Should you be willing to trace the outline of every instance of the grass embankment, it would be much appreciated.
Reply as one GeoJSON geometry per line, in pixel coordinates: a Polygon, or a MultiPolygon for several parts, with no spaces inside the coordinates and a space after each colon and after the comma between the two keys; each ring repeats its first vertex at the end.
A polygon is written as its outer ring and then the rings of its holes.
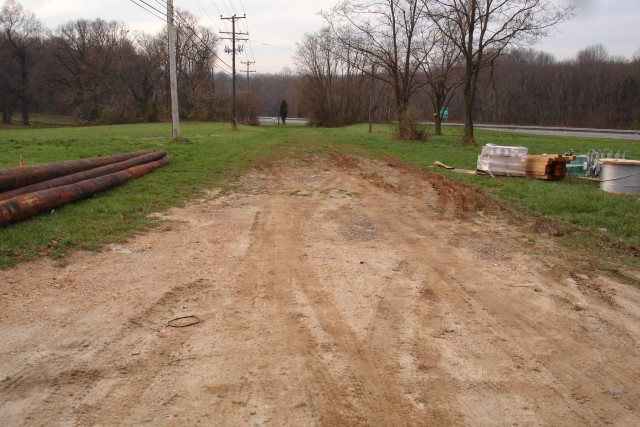
{"type": "Polygon", "coordinates": [[[585,154],[591,149],[603,150],[608,149],[626,151],[631,158],[640,159],[640,142],[583,138],[530,135],[477,130],[478,145],[473,147],[457,145],[456,141],[460,139],[460,128],[445,128],[445,135],[432,138],[429,144],[402,143],[380,139],[374,144],[355,134],[353,139],[358,146],[366,147],[381,153],[389,154],[402,160],[420,167],[444,173],[469,184],[477,185],[490,193],[512,202],[523,208],[597,232],[607,229],[609,235],[640,245],[640,197],[636,195],[618,195],[601,192],[598,184],[570,176],[561,181],[550,182],[539,180],[515,178],[504,178],[492,179],[484,176],[462,175],[431,167],[435,159],[458,168],[475,170],[477,158],[482,145],[490,143],[511,146],[527,146],[530,154],[561,154],[573,148],[576,154],[585,154]]]}
{"type": "Polygon", "coordinates": [[[0,131],[0,168],[16,167],[22,155],[25,165],[108,155],[145,149],[166,150],[172,159],[172,163],[152,173],[121,186],[59,209],[52,214],[45,214],[0,229],[0,268],[12,265],[17,261],[28,260],[43,254],[60,257],[70,248],[96,250],[105,244],[122,241],[136,232],[153,226],[158,222],[147,215],[182,203],[205,188],[212,188],[237,176],[261,158],[269,158],[288,136],[283,128],[243,128],[241,132],[232,133],[227,124],[192,124],[184,126],[185,141],[175,142],[170,138],[171,128],[168,124],[137,125],[0,131]]]}
{"type": "MultiPolygon", "coordinates": [[[[0,168],[16,166],[21,155],[28,164],[107,155],[143,149],[166,150],[173,161],[170,165],[126,185],[60,209],[52,215],[47,214],[0,229],[0,268],[44,254],[61,257],[69,248],[96,249],[107,243],[122,241],[136,232],[154,226],[157,222],[147,215],[182,203],[203,189],[217,187],[229,182],[259,160],[276,156],[283,144],[294,143],[309,152],[345,151],[352,154],[369,156],[384,155],[391,156],[424,169],[434,170],[485,190],[493,200],[504,200],[521,215],[532,213],[581,232],[566,236],[565,241],[576,248],[583,244],[599,248],[598,240],[640,246],[640,197],[608,194],[600,191],[596,184],[573,178],[558,182],[549,182],[516,178],[493,179],[486,177],[456,174],[430,166],[436,159],[459,168],[474,169],[481,145],[488,143],[528,146],[530,154],[562,153],[572,148],[578,153],[585,153],[590,149],[609,149],[627,151],[634,159],[640,159],[640,142],[514,134],[477,130],[478,147],[461,146],[457,143],[461,138],[459,128],[445,128],[445,135],[436,137],[428,144],[391,141],[391,127],[377,125],[373,134],[368,134],[366,126],[355,126],[339,129],[314,129],[298,126],[265,126],[257,128],[242,127],[235,134],[227,124],[184,124],[183,131],[186,141],[172,142],[169,124],[139,125],[0,131],[0,168]]],[[[628,260],[631,265],[639,266],[637,258],[628,260]]],[[[623,251],[611,252],[615,256],[625,256],[623,251]]]]}

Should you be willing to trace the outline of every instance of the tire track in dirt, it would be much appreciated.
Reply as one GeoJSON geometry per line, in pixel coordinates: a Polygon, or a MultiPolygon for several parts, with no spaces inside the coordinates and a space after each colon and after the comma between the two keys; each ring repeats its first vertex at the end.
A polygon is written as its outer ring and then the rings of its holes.
{"type": "Polygon", "coordinates": [[[1,292],[2,331],[9,339],[1,343],[0,418],[10,425],[351,425],[640,425],[640,371],[631,363],[640,357],[638,290],[588,272],[589,278],[565,260],[552,242],[543,241],[548,254],[530,251],[519,231],[487,214],[475,213],[481,202],[444,179],[396,163],[334,155],[328,158],[298,156],[294,149],[291,157],[246,174],[236,193],[202,200],[166,215],[170,220],[163,229],[132,240],[130,252],[72,256],[67,267],[48,267],[46,262],[20,266],[10,273],[14,287],[1,292]],[[181,330],[166,327],[169,319],[188,314],[198,315],[204,322],[181,330]]]}
{"type": "Polygon", "coordinates": [[[278,173],[271,176],[271,184],[267,186],[271,196],[258,213],[252,228],[253,243],[241,263],[232,291],[234,312],[230,334],[239,338],[241,342],[237,351],[242,355],[234,364],[235,375],[248,374],[247,387],[228,393],[224,411],[230,414],[224,421],[229,424],[243,424],[248,422],[305,425],[321,421],[330,425],[338,425],[344,421],[355,421],[335,413],[344,403],[330,392],[339,388],[331,376],[313,361],[317,355],[313,350],[312,339],[301,324],[300,311],[296,309],[290,286],[291,280],[291,263],[300,262],[297,238],[281,238],[283,224],[292,227],[299,227],[304,220],[304,213],[314,207],[307,204],[315,199],[311,197],[291,194],[300,187],[290,188],[285,181],[293,179],[303,182],[303,177],[288,176],[278,173]],[[235,401],[242,408],[232,408],[235,401]],[[288,406],[289,413],[281,409],[288,406]]]}
{"type": "MultiPolygon", "coordinates": [[[[50,357],[42,360],[41,364],[29,366],[24,374],[3,383],[0,392],[13,394],[20,393],[27,394],[38,388],[40,394],[46,394],[38,408],[28,412],[25,417],[29,424],[46,425],[56,421],[58,414],[62,423],[68,415],[61,412],[61,408],[75,407],[78,422],[92,424],[108,417],[116,425],[131,417],[130,410],[160,371],[171,363],[171,354],[185,343],[197,330],[197,326],[180,330],[167,327],[167,322],[186,310],[197,310],[200,316],[206,316],[206,311],[199,302],[210,286],[203,280],[184,285],[177,285],[143,312],[131,318],[126,326],[119,331],[117,339],[103,343],[99,349],[92,348],[90,361],[84,353],[66,352],[55,358],[50,357]],[[49,377],[42,377],[42,372],[47,372],[49,377]],[[96,360],[100,363],[89,363],[96,360]]],[[[86,346],[93,339],[87,336],[86,346]]]]}
{"type": "Polygon", "coordinates": [[[201,319],[207,318],[212,306],[212,299],[209,293],[213,286],[203,278],[193,282],[176,286],[164,294],[153,304],[141,313],[130,318],[127,326],[118,334],[121,338],[106,344],[98,357],[108,361],[104,370],[116,369],[117,378],[106,378],[107,387],[100,383],[94,384],[86,392],[84,407],[80,419],[83,423],[94,424],[109,416],[114,423],[122,423],[131,417],[131,410],[158,375],[175,361],[173,356],[194,334],[198,333],[198,325],[182,328],[169,327],[168,322],[173,319],[191,313],[201,319]],[[100,404],[91,405],[94,401],[100,404]]]}
{"type": "MultiPolygon", "coordinates": [[[[242,311],[255,313],[250,322],[264,325],[267,319],[257,318],[267,312],[271,314],[267,321],[272,327],[272,331],[250,339],[261,348],[280,347],[278,340],[285,340],[288,348],[295,348],[295,354],[303,357],[308,377],[305,383],[312,384],[313,392],[305,397],[303,404],[309,408],[309,417],[320,419],[323,425],[399,425],[404,423],[423,424],[420,418],[411,416],[412,406],[397,382],[395,363],[389,365],[383,352],[372,354],[366,343],[354,334],[340,312],[332,303],[332,297],[322,290],[322,285],[306,260],[302,239],[314,212],[338,182],[323,182],[308,191],[296,187],[296,182],[304,181],[295,176],[295,169],[290,176],[280,175],[273,180],[284,188],[276,189],[281,195],[272,195],[272,200],[261,214],[256,233],[256,246],[251,248],[241,281],[246,286],[262,282],[257,288],[264,287],[264,293],[275,307],[266,306],[263,310],[257,309],[255,303],[246,308],[248,301],[261,300],[253,289],[240,289],[237,303],[246,305],[242,311]]],[[[273,379],[262,378],[259,382],[271,384],[273,379]]],[[[264,391],[251,395],[263,395],[264,391]]],[[[268,419],[278,415],[270,414],[268,419]]],[[[254,365],[256,360],[248,363],[254,365]]]]}
{"type": "MultiPolygon", "coordinates": [[[[608,423],[615,419],[583,405],[603,393],[577,388],[571,384],[572,376],[590,375],[593,383],[605,383],[616,377],[621,384],[625,378],[624,365],[615,368],[607,363],[587,372],[576,369],[576,356],[568,354],[567,358],[555,358],[552,365],[545,363],[539,352],[529,347],[524,339],[534,336],[544,339],[544,330],[539,323],[534,323],[517,308],[520,301],[514,300],[512,304],[505,304],[498,292],[479,284],[506,281],[502,276],[496,280],[495,271],[488,277],[480,269],[473,271],[467,268],[466,261],[432,238],[428,245],[423,241],[414,242],[404,250],[406,265],[418,266],[420,276],[430,278],[436,292],[445,312],[459,314],[446,319],[454,325],[466,324],[460,316],[461,307],[467,306],[468,315],[486,328],[480,339],[491,339],[491,350],[470,334],[465,334],[464,341],[467,354],[470,349],[480,364],[490,360],[495,364],[513,359],[518,369],[526,368],[536,373],[536,384],[541,382],[558,396],[541,402],[525,395],[540,395],[543,390],[528,385],[526,375],[517,386],[520,393],[524,391],[522,408],[529,408],[529,422],[541,422],[540,415],[534,415],[535,409],[546,415],[536,404],[552,407],[566,407],[566,413],[549,411],[554,417],[543,421],[552,423],[569,418],[588,424],[595,423],[608,423]],[[515,325],[519,330],[517,334],[512,333],[515,325]],[[480,291],[484,295],[478,299],[480,291]],[[446,264],[441,263],[446,258],[446,264]]],[[[434,225],[415,215],[407,215],[406,209],[394,214],[395,206],[391,195],[388,202],[368,207],[391,220],[392,233],[385,237],[394,240],[393,247],[402,248],[406,240],[397,238],[415,233],[417,228],[422,228],[422,234],[435,234],[434,225]],[[377,206],[386,206],[382,212],[377,206]]],[[[467,421],[473,424],[490,422],[495,410],[504,414],[506,407],[491,407],[490,401],[495,399],[496,395],[505,395],[502,405],[509,399],[515,399],[513,385],[501,385],[499,389],[491,387],[484,392],[481,388],[465,400],[472,400],[481,395],[477,402],[486,407],[482,409],[475,403],[468,404],[464,412],[473,414],[477,418],[467,416],[467,421]]],[[[593,346],[593,340],[574,335],[569,345],[560,343],[552,336],[560,331],[550,331],[548,339],[561,347],[570,348],[585,348],[590,355],[588,359],[597,360],[601,346],[593,346]]],[[[449,354],[449,360],[462,360],[465,353],[449,354]]],[[[637,418],[632,413],[628,419],[622,411],[625,423],[637,418]]],[[[638,402],[633,397],[626,407],[635,407],[638,402]]],[[[456,335],[455,325],[444,330],[456,335]]],[[[562,325],[564,321],[558,320],[555,325],[562,325]]],[[[624,345],[617,350],[624,352],[624,345]]],[[[383,189],[394,186],[383,185],[383,189]]]]}

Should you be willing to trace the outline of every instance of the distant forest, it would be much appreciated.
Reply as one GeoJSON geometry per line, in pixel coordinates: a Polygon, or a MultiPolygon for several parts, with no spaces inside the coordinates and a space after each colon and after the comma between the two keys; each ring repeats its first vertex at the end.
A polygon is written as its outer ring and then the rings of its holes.
{"type": "MultiPolygon", "coordinates": [[[[72,116],[79,123],[101,123],[105,124],[160,121],[169,119],[167,32],[153,35],[134,33],[122,22],[95,20],[73,20],[54,30],[45,29],[35,15],[25,10],[14,0],[7,0],[0,19],[0,104],[3,122],[10,123],[18,118],[28,125],[30,113],[72,116]]],[[[499,56],[494,67],[484,70],[479,80],[474,113],[477,123],[633,129],[640,129],[640,53],[630,59],[611,56],[602,45],[594,45],[577,52],[574,59],[559,61],[549,54],[529,49],[507,49],[499,56]]],[[[275,74],[245,74],[238,69],[238,118],[241,123],[257,124],[257,116],[277,116],[281,100],[287,99],[290,115],[305,117],[317,126],[338,126],[367,121],[370,115],[377,122],[395,120],[393,89],[378,78],[376,69],[357,53],[342,50],[325,28],[298,41],[294,69],[286,68],[275,74]]],[[[200,25],[196,16],[180,10],[177,47],[180,114],[183,120],[206,121],[231,120],[231,75],[221,69],[217,53],[222,42],[212,30],[200,25]]],[[[449,121],[463,120],[463,101],[460,88],[462,68],[453,63],[445,81],[431,78],[425,67],[424,82],[411,98],[411,113],[416,121],[431,121],[441,106],[449,106],[449,121]],[[433,101],[441,91],[438,84],[447,84],[445,100],[433,101]]]]}

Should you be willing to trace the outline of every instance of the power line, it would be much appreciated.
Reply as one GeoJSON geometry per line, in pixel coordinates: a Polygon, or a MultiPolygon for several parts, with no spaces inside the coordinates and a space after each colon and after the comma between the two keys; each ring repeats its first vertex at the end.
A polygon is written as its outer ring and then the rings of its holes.
{"type": "Polygon", "coordinates": [[[221,19],[231,21],[232,25],[232,33],[224,32],[222,34],[230,34],[232,38],[223,38],[223,40],[232,40],[232,46],[231,50],[232,56],[232,90],[233,96],[232,117],[232,121],[233,131],[237,130],[236,98],[236,41],[248,40],[236,37],[249,34],[236,32],[236,22],[241,19],[246,19],[246,16],[239,17],[235,15],[225,18],[221,16],[221,19]]]}
{"type": "MultiPolygon", "coordinates": [[[[147,1],[143,0],[136,0],[144,4],[150,8],[157,12],[161,15],[165,15],[165,11],[163,10],[158,9],[154,6],[148,3],[147,1]]],[[[135,0],[130,0],[133,1],[135,0]]]]}
{"type": "Polygon", "coordinates": [[[256,62],[254,61],[241,61],[241,63],[246,65],[247,67],[246,73],[247,75],[247,92],[250,92],[250,88],[249,77],[250,73],[256,73],[256,71],[254,70],[250,70],[250,66],[256,62]]]}
{"type": "MultiPolygon", "coordinates": [[[[209,46],[186,21],[177,10],[176,12],[179,19],[175,19],[182,24],[182,26],[175,28],[182,33],[186,37],[190,37],[183,28],[183,26],[188,28],[192,33],[215,58],[231,70],[231,66],[219,57],[216,52],[209,47],[209,46]]],[[[162,21],[166,23],[166,16],[163,11],[161,11],[144,0],[129,0],[133,3],[162,21]],[[138,1],[142,2],[143,4],[138,3],[138,1]],[[162,17],[158,14],[162,14],[162,17]]],[[[231,72],[224,69],[214,61],[213,66],[226,74],[231,75],[231,72]]],[[[167,3],[159,0],[155,0],[157,3],[167,5],[167,3]]],[[[171,6],[167,7],[171,9],[171,6]]]]}
{"type": "MultiPolygon", "coordinates": [[[[245,51],[245,55],[248,61],[249,60],[255,60],[255,56],[252,43],[251,44],[251,40],[248,40],[250,54],[249,56],[249,52],[245,51]]],[[[248,35],[250,33],[248,19],[244,21],[246,27],[246,31],[248,35]]],[[[244,10],[244,6],[243,4],[243,8],[244,10]]]]}
{"type": "Polygon", "coordinates": [[[283,50],[291,51],[295,51],[293,49],[279,46],[274,45],[266,43],[255,41],[257,40],[250,40],[250,41],[264,46],[271,47],[283,50]]]}
{"type": "MultiPolygon", "coordinates": [[[[163,8],[163,9],[167,9],[169,6],[166,0],[165,1],[159,0],[155,0],[157,4],[163,8]]],[[[172,4],[171,7],[172,9],[172,4]]]]}
{"type": "MultiPolygon", "coordinates": [[[[159,19],[164,21],[166,17],[160,17],[157,13],[163,14],[163,12],[144,0],[130,0],[148,12],[151,13],[159,19]],[[150,10],[139,4],[135,1],[139,1],[148,6],[152,10],[150,10]]],[[[204,41],[198,36],[196,31],[187,23],[185,18],[180,15],[178,11],[175,11],[180,19],[182,24],[187,27],[190,31],[204,43],[204,41]]],[[[246,59],[251,60],[255,59],[255,54],[250,39],[249,42],[249,51],[245,50],[243,52],[246,59]]],[[[196,4],[200,11],[204,15],[213,23],[213,21],[202,4],[199,0],[195,0],[196,4]]],[[[155,0],[155,2],[163,8],[167,7],[167,1],[155,0]]],[[[223,61],[214,51],[211,51],[218,60],[231,69],[231,66],[223,61]]],[[[220,9],[213,0],[210,0],[212,4],[219,13],[220,9]]],[[[244,21],[246,29],[246,33],[249,33],[248,21],[244,21]]],[[[229,9],[223,1],[223,4],[228,11],[229,9]]],[[[229,0],[229,3],[235,11],[232,4],[229,0]]],[[[226,22],[223,21],[223,22],[226,30],[226,22]]],[[[241,1],[242,7],[244,11],[244,5],[241,1]]],[[[178,30],[183,31],[180,27],[178,30]]]]}
{"type": "Polygon", "coordinates": [[[157,14],[150,10],[146,8],[141,4],[140,4],[135,0],[130,0],[131,2],[144,10],[150,13],[157,18],[163,21],[163,22],[166,21],[166,17],[157,15],[157,14]]]}
{"type": "MultiPolygon", "coordinates": [[[[231,15],[232,13],[228,6],[227,5],[223,0],[222,3],[222,4],[226,10],[227,14],[231,15]]],[[[214,5],[219,12],[222,17],[222,13],[223,14],[220,10],[215,4],[213,1],[214,0],[210,0],[214,5]]]]}
{"type": "Polygon", "coordinates": [[[199,9],[206,17],[212,26],[214,26],[214,20],[210,17],[208,13],[202,4],[199,0],[195,0],[196,5],[199,9]]]}
{"type": "MultiPolygon", "coordinates": [[[[197,33],[186,21],[184,17],[177,10],[177,15],[181,24],[190,30],[192,34],[196,37],[207,50],[210,53],[216,58],[223,64],[225,65],[231,70],[231,66],[220,58],[220,56],[213,50],[209,46],[197,33]]],[[[227,71],[218,66],[214,63],[214,67],[216,67],[227,74],[231,73],[227,71]]],[[[179,30],[183,32],[183,35],[188,36],[180,26],[179,30]]]]}
{"type": "MultiPolygon", "coordinates": [[[[192,35],[197,38],[207,51],[213,55],[215,59],[213,66],[225,74],[234,76],[233,66],[224,61],[202,38],[180,13],[178,10],[175,10],[175,19],[180,25],[175,28],[187,38],[191,36],[185,31],[185,27],[189,30],[192,35]],[[217,63],[218,61],[222,64],[228,68],[225,69],[217,63]]],[[[166,16],[163,11],[147,1],[143,0],[129,0],[133,3],[164,22],[166,21],[166,16]]],[[[247,52],[243,49],[247,59],[254,59],[251,43],[248,44],[252,54],[250,58],[247,52]]],[[[207,13],[201,3],[197,2],[203,13],[211,20],[211,18],[207,13]]],[[[159,6],[167,6],[167,2],[160,0],[154,0],[159,6]]],[[[251,41],[248,39],[236,38],[236,41],[251,41]]],[[[234,32],[237,35],[248,35],[248,31],[245,33],[234,32]]],[[[219,7],[211,0],[211,2],[216,9],[220,11],[219,7]]],[[[229,9],[223,1],[224,9],[229,9]]],[[[173,5],[169,5],[168,8],[173,10],[173,5]]],[[[241,17],[236,17],[237,19],[246,18],[246,16],[241,17]]],[[[221,31],[221,33],[231,33],[221,31]]],[[[229,2],[234,10],[233,5],[229,2]]],[[[248,23],[246,26],[248,30],[248,23]]]]}
{"type": "MultiPolygon", "coordinates": [[[[180,14],[179,9],[174,12],[177,14],[178,20],[182,25],[187,27],[191,32],[202,44],[211,54],[230,69],[230,65],[226,63],[218,56],[216,52],[212,50],[189,24],[185,18],[180,14]]],[[[200,8],[203,13],[211,20],[211,19],[198,0],[196,0],[197,4],[200,8]]],[[[230,73],[219,66],[214,62],[214,67],[216,67],[221,71],[230,74],[230,73]]],[[[186,37],[188,37],[188,34],[186,34],[181,26],[177,29],[186,37]]],[[[158,3],[162,5],[167,5],[166,1],[158,0],[154,0],[158,3]]]]}
{"type": "MultiPolygon", "coordinates": [[[[237,13],[235,8],[232,2],[230,1],[232,0],[227,0],[227,1],[231,7],[231,11],[232,10],[234,15],[238,14],[237,13]]],[[[224,0],[222,0],[223,2],[224,5],[224,0]]]]}
{"type": "Polygon", "coordinates": [[[214,0],[211,0],[211,2],[220,15],[222,15],[222,11],[220,9],[213,1],[214,0]]]}

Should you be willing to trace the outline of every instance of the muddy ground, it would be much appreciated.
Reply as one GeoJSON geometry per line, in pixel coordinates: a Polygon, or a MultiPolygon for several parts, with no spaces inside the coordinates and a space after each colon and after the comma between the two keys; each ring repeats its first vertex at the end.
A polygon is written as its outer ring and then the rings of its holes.
{"type": "Polygon", "coordinates": [[[628,272],[625,283],[605,277],[581,264],[572,264],[556,242],[492,213],[474,193],[443,179],[387,162],[336,156],[328,158],[291,156],[280,162],[263,166],[244,176],[237,191],[223,195],[214,193],[165,214],[162,227],[99,253],[78,252],[61,261],[43,259],[0,272],[0,425],[306,426],[495,425],[640,425],[640,295],[637,272],[628,272]]]}

